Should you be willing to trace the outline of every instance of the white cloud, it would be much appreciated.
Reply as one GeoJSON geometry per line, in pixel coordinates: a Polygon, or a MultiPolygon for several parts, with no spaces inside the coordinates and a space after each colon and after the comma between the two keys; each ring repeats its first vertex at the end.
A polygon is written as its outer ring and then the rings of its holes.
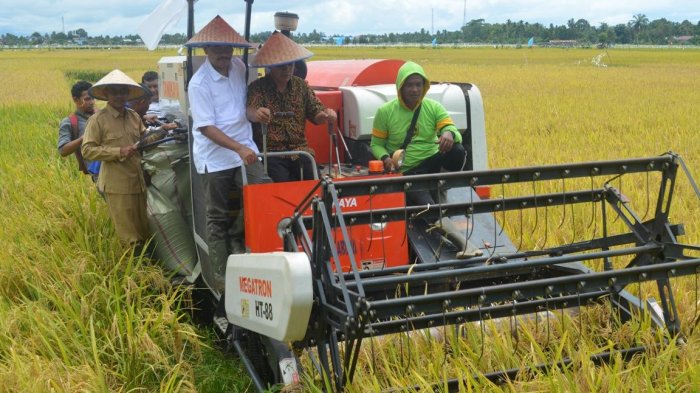
{"type": "MultiPolygon", "coordinates": [[[[412,32],[421,30],[458,30],[464,20],[483,19],[490,23],[499,23],[507,20],[560,25],[571,19],[587,19],[593,26],[603,22],[610,24],[625,23],[638,13],[644,14],[651,20],[664,17],[677,22],[687,19],[696,24],[700,18],[700,8],[695,0],[594,0],[586,2],[575,0],[466,0],[466,14],[463,0],[303,0],[297,1],[263,0],[253,2],[252,33],[273,30],[273,14],[278,11],[294,12],[300,16],[298,32],[310,32],[314,30],[325,33],[354,35],[364,33],[412,32]]],[[[0,32],[26,35],[36,31],[43,33],[62,30],[65,22],[65,31],[83,28],[91,35],[118,35],[135,34],[138,24],[159,4],[160,0],[144,0],[132,3],[114,0],[102,0],[98,2],[86,2],[82,0],[44,0],[32,1],[0,0],[0,32]]],[[[244,26],[245,1],[199,0],[195,5],[195,28],[199,29],[218,13],[242,33],[244,26]]],[[[185,32],[186,25],[184,19],[167,32],[185,32]]]]}

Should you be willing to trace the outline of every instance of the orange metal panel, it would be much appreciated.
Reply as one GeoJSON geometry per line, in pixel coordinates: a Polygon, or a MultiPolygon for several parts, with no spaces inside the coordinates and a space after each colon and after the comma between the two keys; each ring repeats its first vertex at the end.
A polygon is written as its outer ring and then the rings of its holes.
{"type": "MultiPolygon", "coordinates": [[[[308,146],[314,149],[316,162],[323,165],[329,163],[330,141],[327,124],[316,125],[307,120],[305,130],[308,146]]],[[[335,110],[339,118],[339,124],[343,124],[342,119],[343,108],[342,95],[339,90],[323,91],[315,91],[316,95],[323,104],[327,107],[335,110]]],[[[341,163],[345,161],[345,151],[341,141],[338,139],[338,151],[341,163]]],[[[335,149],[333,151],[333,161],[337,163],[335,149]]],[[[335,131],[338,138],[342,135],[335,131]]]]}
{"type": "MultiPolygon", "coordinates": [[[[292,215],[294,209],[315,185],[316,181],[301,181],[297,182],[273,183],[245,186],[243,191],[246,243],[251,252],[267,252],[283,250],[282,240],[278,233],[278,225],[283,219],[292,215]]],[[[408,248],[405,238],[406,225],[404,221],[388,222],[383,229],[376,224],[373,230],[369,224],[347,226],[351,243],[359,269],[371,269],[408,264],[408,248]]],[[[403,192],[370,197],[362,196],[340,199],[344,211],[368,210],[372,208],[401,207],[405,205],[403,192]]],[[[347,248],[339,230],[334,236],[343,270],[347,271],[351,268],[347,248]]]]}
{"type": "Polygon", "coordinates": [[[252,185],[245,185],[243,189],[246,246],[253,252],[283,251],[283,244],[281,238],[278,234],[277,229],[281,220],[292,215],[294,210],[302,200],[310,191],[317,182],[310,179],[310,181],[299,181],[280,183],[272,183],[252,185]]]}
{"type": "Polygon", "coordinates": [[[306,79],[310,86],[315,88],[336,89],[342,86],[364,86],[380,84],[395,84],[398,69],[406,62],[404,60],[392,59],[366,59],[364,60],[340,60],[312,61],[307,63],[307,75],[306,79]]]}

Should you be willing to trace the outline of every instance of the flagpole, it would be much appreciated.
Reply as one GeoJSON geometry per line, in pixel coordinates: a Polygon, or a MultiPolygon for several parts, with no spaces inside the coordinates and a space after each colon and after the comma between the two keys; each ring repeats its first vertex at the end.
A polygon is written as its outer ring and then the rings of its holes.
{"type": "MultiPolygon", "coordinates": [[[[187,41],[194,35],[194,0],[187,0],[188,6],[187,34],[187,41]]],[[[187,90],[188,85],[193,73],[192,56],[193,52],[193,48],[190,46],[188,46],[187,51],[187,61],[186,66],[187,70],[187,74],[185,86],[185,90],[187,90]]]]}
{"type": "MultiPolygon", "coordinates": [[[[246,11],[244,32],[244,36],[245,40],[249,42],[250,36],[250,29],[252,9],[252,5],[255,0],[244,0],[246,3],[246,11]]],[[[248,63],[248,54],[249,48],[245,46],[243,54],[243,61],[246,67],[246,71],[245,80],[248,81],[248,74],[249,70],[248,63]]]]}

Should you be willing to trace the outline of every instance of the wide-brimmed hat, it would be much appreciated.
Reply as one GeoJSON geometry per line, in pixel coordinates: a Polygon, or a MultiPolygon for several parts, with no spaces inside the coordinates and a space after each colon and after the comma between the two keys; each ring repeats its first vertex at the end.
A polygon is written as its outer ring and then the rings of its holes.
{"type": "Polygon", "coordinates": [[[120,70],[119,69],[115,69],[102,78],[90,88],[88,90],[89,95],[96,99],[108,101],[107,92],[107,88],[112,87],[127,87],[129,92],[127,99],[129,101],[143,97],[147,92],[144,88],[120,70]]]}
{"type": "Polygon", "coordinates": [[[188,47],[226,46],[243,48],[251,46],[249,42],[247,41],[237,32],[221,17],[217,15],[184,45],[188,47]]]}
{"type": "Polygon", "coordinates": [[[250,61],[250,66],[255,67],[272,67],[291,63],[311,57],[313,53],[298,44],[283,34],[275,31],[267,40],[250,61]]]}

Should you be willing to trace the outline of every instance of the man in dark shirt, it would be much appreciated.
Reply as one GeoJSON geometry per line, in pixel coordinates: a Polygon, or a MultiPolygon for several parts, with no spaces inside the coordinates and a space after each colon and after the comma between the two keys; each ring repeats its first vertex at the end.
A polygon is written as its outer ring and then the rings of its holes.
{"type": "MultiPolygon", "coordinates": [[[[324,106],[304,80],[294,75],[294,63],[299,60],[309,58],[313,54],[279,32],[274,32],[257,53],[250,65],[254,67],[267,67],[268,71],[265,76],[251,83],[248,88],[247,105],[247,118],[251,121],[267,125],[267,147],[270,152],[289,151],[306,151],[313,155],[313,150],[308,146],[305,134],[305,119],[317,124],[328,123],[334,126],[337,120],[337,114],[331,109],[324,106]]],[[[303,179],[312,179],[316,168],[312,168],[311,162],[297,155],[280,157],[267,157],[269,176],[276,182],[300,180],[303,166],[303,179]]]]}
{"type": "Polygon", "coordinates": [[[59,128],[58,143],[58,150],[62,158],[75,153],[78,163],[79,168],[84,174],[89,174],[88,169],[91,161],[84,160],[80,152],[80,148],[83,140],[83,136],[88,118],[95,112],[95,99],[89,95],[88,90],[93,86],[89,82],[83,81],[79,81],[72,86],[71,93],[75,106],[75,112],[61,120],[59,128]]]}
{"type": "Polygon", "coordinates": [[[154,71],[148,71],[143,74],[141,84],[146,86],[151,93],[150,98],[149,106],[147,110],[147,115],[155,115],[156,119],[162,115],[160,108],[159,101],[158,78],[158,73],[154,71]]]}

